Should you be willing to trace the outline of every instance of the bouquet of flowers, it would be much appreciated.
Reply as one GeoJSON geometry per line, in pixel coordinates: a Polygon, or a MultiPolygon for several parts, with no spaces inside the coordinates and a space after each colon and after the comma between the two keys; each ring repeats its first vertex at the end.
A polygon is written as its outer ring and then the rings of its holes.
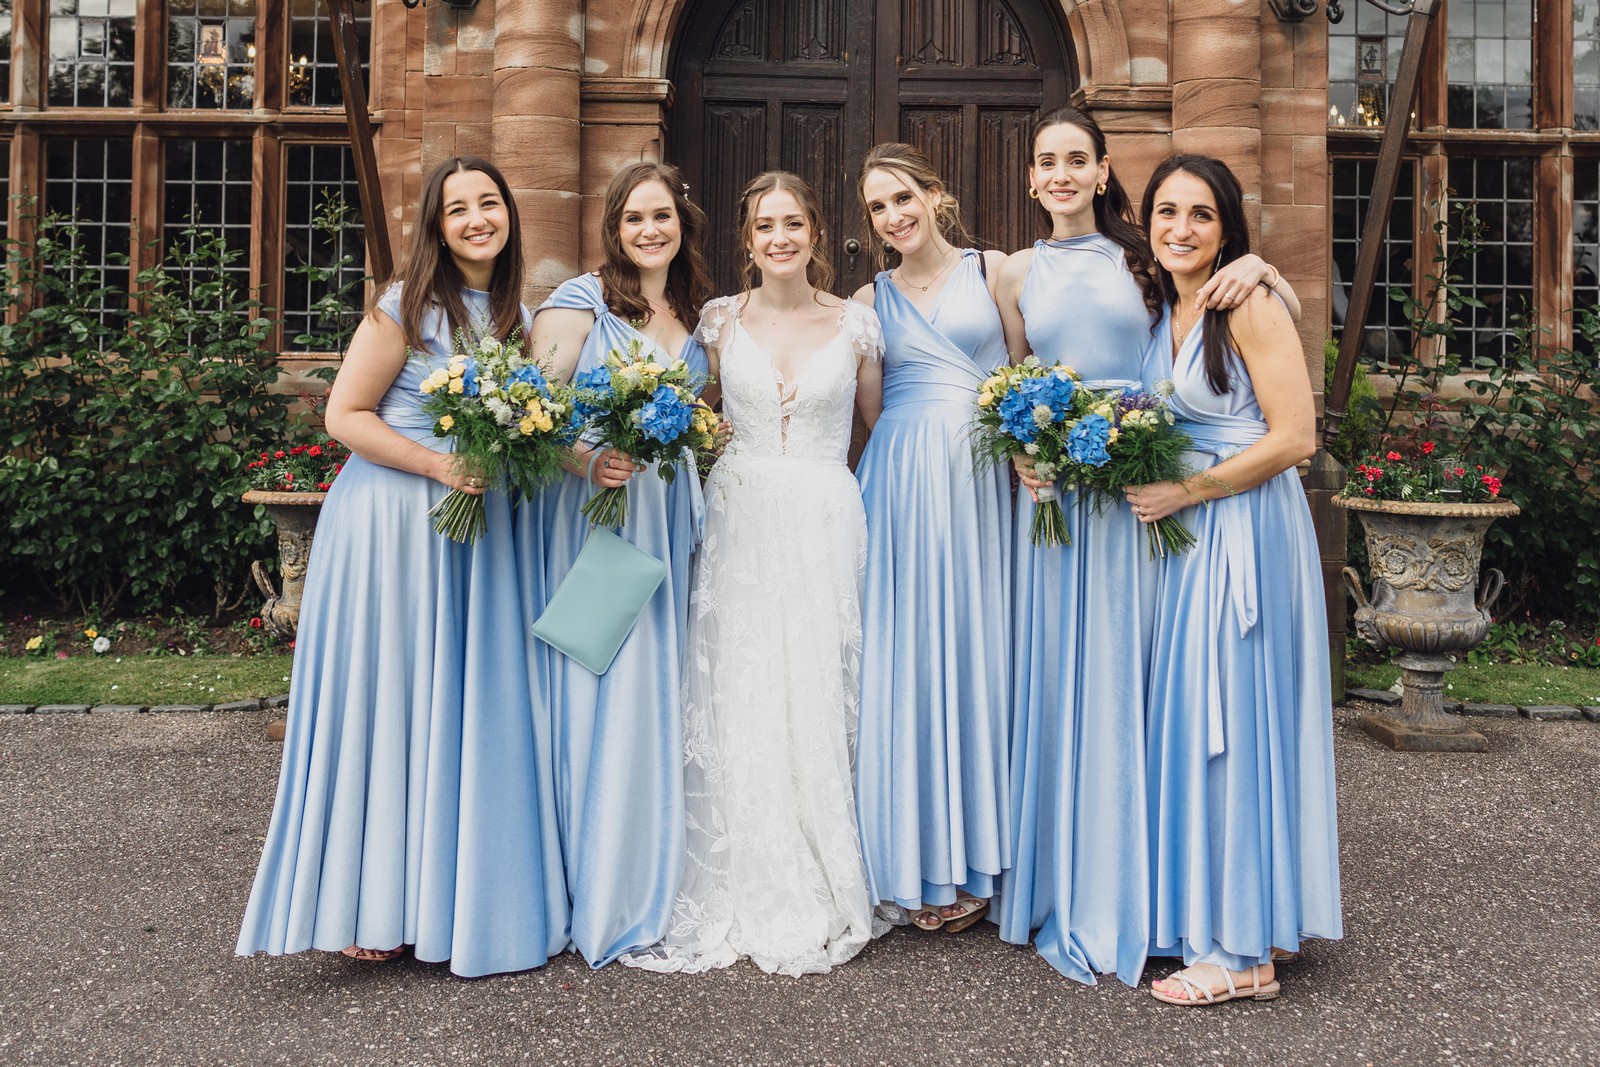
{"type": "MultiPolygon", "coordinates": [[[[1121,502],[1127,486],[1181,480],[1190,473],[1182,458],[1193,442],[1175,426],[1175,419],[1163,395],[1139,390],[1117,389],[1091,393],[1081,401],[1087,411],[1069,432],[1069,450],[1073,463],[1066,476],[1079,488],[1094,494],[1097,510],[1109,502],[1121,502]]],[[[1151,558],[1185,550],[1195,544],[1195,536],[1176,516],[1168,516],[1146,525],[1151,558]]]]}
{"type": "Polygon", "coordinates": [[[347,448],[323,434],[317,434],[311,442],[259,452],[259,458],[248,463],[251,489],[280,492],[326,492],[350,456],[347,448]]]}
{"type": "MultiPolygon", "coordinates": [[[[617,448],[633,456],[636,461],[655,464],[658,475],[670,484],[677,475],[677,464],[687,448],[695,465],[714,449],[718,417],[697,396],[709,380],[692,372],[681,358],[666,366],[644,356],[642,342],[630,341],[626,352],[612,348],[600,365],[579,374],[573,382],[577,411],[587,430],[597,436],[599,445],[617,448]]],[[[580,509],[593,525],[615,527],[625,524],[627,513],[627,485],[600,489],[580,509]]]]}
{"type": "Polygon", "coordinates": [[[1355,475],[1346,484],[1342,495],[1380,500],[1427,502],[1482,503],[1497,499],[1503,483],[1498,476],[1485,472],[1481,465],[1469,464],[1458,457],[1440,455],[1435,442],[1430,440],[1392,447],[1382,455],[1374,454],[1355,466],[1355,475]]]}
{"type": "MultiPolygon", "coordinates": [[[[421,383],[425,411],[435,419],[434,434],[455,440],[455,454],[463,468],[492,488],[529,496],[559,476],[580,427],[569,390],[548,380],[538,363],[525,354],[519,337],[503,342],[489,335],[471,343],[464,335],[457,338],[457,352],[451,356],[447,368],[434,369],[421,383]]],[[[487,528],[484,497],[453,489],[431,511],[436,531],[459,542],[472,543],[487,528]]]]}
{"type": "MultiPolygon", "coordinates": [[[[1061,365],[1044,367],[1036,357],[1030,356],[1020,364],[999,369],[979,386],[976,422],[973,431],[975,453],[980,465],[993,465],[1023,454],[1032,459],[1034,472],[1042,480],[1053,483],[1069,465],[1070,436],[1081,413],[1081,402],[1088,394],[1073,371],[1061,365]]],[[[1071,544],[1054,484],[1037,489],[1037,503],[1030,531],[1031,542],[1042,547],[1071,544]]]]}

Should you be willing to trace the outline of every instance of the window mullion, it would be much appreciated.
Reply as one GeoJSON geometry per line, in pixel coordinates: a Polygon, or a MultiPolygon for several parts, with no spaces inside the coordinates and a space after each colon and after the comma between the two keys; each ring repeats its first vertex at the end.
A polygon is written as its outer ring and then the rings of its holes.
{"type": "Polygon", "coordinates": [[[1534,236],[1536,315],[1540,331],[1535,339],[1541,346],[1552,342],[1558,347],[1571,347],[1573,340],[1572,317],[1569,313],[1574,287],[1573,229],[1575,222],[1573,203],[1573,160],[1569,145],[1563,144],[1559,151],[1546,154],[1539,159],[1536,171],[1536,202],[1542,208],[1534,213],[1536,231],[1534,236]]]}
{"type": "Polygon", "coordinates": [[[281,248],[284,228],[282,182],[282,152],[277,132],[268,126],[256,129],[252,142],[252,170],[256,196],[252,196],[251,223],[255,236],[252,246],[251,278],[254,292],[265,306],[272,309],[273,330],[266,343],[277,351],[282,351],[282,274],[283,256],[281,248]]]}
{"type": "Polygon", "coordinates": [[[159,112],[165,108],[165,95],[168,34],[166,12],[167,0],[138,0],[136,19],[135,67],[134,74],[134,110],[143,113],[159,112]]]}
{"type": "MultiPolygon", "coordinates": [[[[44,96],[44,73],[47,60],[46,33],[46,6],[49,0],[15,0],[13,9],[12,64],[12,99],[15,110],[20,112],[37,111],[42,108],[44,96]]],[[[14,186],[18,190],[35,188],[32,186],[14,186]]]]}
{"type": "Polygon", "coordinates": [[[285,88],[286,54],[289,21],[287,0],[257,0],[257,51],[256,78],[257,85],[256,107],[281,112],[287,105],[285,88]]]}
{"type": "Polygon", "coordinates": [[[158,264],[162,251],[160,243],[162,220],[161,216],[162,150],[161,141],[153,127],[141,124],[133,133],[131,208],[132,224],[130,235],[130,284],[135,291],[139,288],[137,280],[140,272],[158,264]]]}
{"type": "Polygon", "coordinates": [[[1573,0],[1535,0],[1534,67],[1535,82],[1534,117],[1535,128],[1570,128],[1574,121],[1574,67],[1573,0]]]}

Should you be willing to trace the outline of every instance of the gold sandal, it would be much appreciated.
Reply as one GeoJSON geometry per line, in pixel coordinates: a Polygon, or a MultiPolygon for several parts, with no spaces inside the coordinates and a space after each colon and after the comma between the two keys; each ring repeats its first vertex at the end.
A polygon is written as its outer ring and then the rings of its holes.
{"type": "Polygon", "coordinates": [[[1209,1006],[1240,998],[1248,997],[1260,1001],[1269,1001],[1279,997],[1280,985],[1275,979],[1264,984],[1259,980],[1260,964],[1250,968],[1251,984],[1248,988],[1236,986],[1233,974],[1229,969],[1212,964],[1196,964],[1195,967],[1208,966],[1221,972],[1227,985],[1226,993],[1214,993],[1207,985],[1199,984],[1187,974],[1193,968],[1186,968],[1169,975],[1166,981],[1177,981],[1186,995],[1182,997],[1176,997],[1152,988],[1151,993],[1154,998],[1165,1003],[1181,1006],[1209,1006]]]}

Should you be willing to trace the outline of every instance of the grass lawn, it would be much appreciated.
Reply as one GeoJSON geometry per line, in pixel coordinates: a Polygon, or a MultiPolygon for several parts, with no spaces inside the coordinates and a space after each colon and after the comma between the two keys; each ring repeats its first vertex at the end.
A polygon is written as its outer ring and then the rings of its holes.
{"type": "MultiPolygon", "coordinates": [[[[0,656],[0,704],[214,704],[286,693],[292,655],[192,655],[184,656],[76,656],[63,660],[0,656]]],[[[1445,699],[1518,705],[1547,704],[1600,705],[1600,670],[1551,666],[1496,664],[1461,664],[1447,675],[1445,699]]],[[[1346,682],[1348,688],[1388,689],[1398,678],[1398,668],[1388,665],[1348,664],[1346,682]]]]}
{"type": "MultiPolygon", "coordinates": [[[[1460,664],[1445,675],[1445,701],[1455,701],[1520,705],[1563,704],[1583,706],[1600,706],[1600,670],[1581,667],[1497,664],[1460,664]]],[[[1399,678],[1399,668],[1389,665],[1366,665],[1348,664],[1346,670],[1346,688],[1389,689],[1399,678]]]]}
{"type": "Polygon", "coordinates": [[[185,656],[75,656],[66,660],[0,657],[0,704],[120,704],[143,705],[182,704],[214,704],[287,693],[292,655],[263,655],[245,656],[196,654],[185,656]]]}

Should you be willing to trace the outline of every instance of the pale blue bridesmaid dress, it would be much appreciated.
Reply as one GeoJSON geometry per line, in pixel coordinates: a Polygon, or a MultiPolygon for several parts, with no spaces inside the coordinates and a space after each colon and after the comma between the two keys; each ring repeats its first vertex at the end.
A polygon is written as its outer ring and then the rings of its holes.
{"type": "MultiPolygon", "coordinates": [[[[571,914],[570,945],[598,968],[624,952],[658,943],[667,932],[683,861],[681,666],[688,620],[690,564],[702,511],[700,485],[694,469],[683,466],[670,486],[650,467],[629,481],[628,519],[616,533],[668,564],[668,574],[602,677],[556,651],[548,650],[555,747],[556,798],[571,914]]],[[[594,491],[583,477],[569,475],[542,497],[542,515],[518,520],[531,542],[530,522],[540,522],[548,588],[553,592],[574,562],[590,531],[580,509],[594,491]]],[[[600,364],[607,352],[637,340],[660,353],[653,342],[608,309],[598,276],[587,274],[564,282],[539,309],[564,308],[591,311],[596,317],[577,362],[575,375],[600,364]]],[[[708,367],[704,348],[691,338],[678,355],[702,376],[708,367]]],[[[537,550],[522,557],[532,566],[537,550]]]]}
{"type": "MultiPolygon", "coordinates": [[[[1013,869],[1004,878],[998,921],[1003,939],[1026,944],[1032,930],[1038,952],[1065,976],[1093,985],[1095,973],[1113,973],[1130,985],[1139,981],[1148,949],[1149,923],[1144,767],[1146,690],[1158,569],[1148,552],[1146,535],[1125,501],[1108,502],[1097,512],[1092,501],[1064,492],[1062,506],[1072,544],[1062,547],[1035,547],[1028,538],[1035,504],[1019,491],[1016,521],[1014,716],[1011,768],[1011,813],[1016,852],[1013,869]]],[[[1043,363],[1070,365],[1090,388],[1137,387],[1153,321],[1119,244],[1096,233],[1076,238],[1037,242],[1019,302],[1031,350],[1043,363]]]]}
{"type": "Polygon", "coordinates": [[[993,896],[1010,855],[1007,736],[1010,728],[1010,594],[1012,498],[1008,468],[976,471],[970,437],[978,385],[1008,360],[1001,323],[974,249],[965,251],[928,320],[883,272],[876,278],[875,303],[885,338],[883,409],[858,466],[868,530],[862,693],[857,763],[857,803],[872,899],[909,907],[952,904],[959,890],[984,899],[993,896]]]}
{"type": "MultiPolygon", "coordinates": [[[[566,945],[566,918],[546,743],[536,725],[548,711],[521,671],[506,671],[525,655],[510,500],[498,491],[486,494],[487,531],[470,547],[434,533],[428,511],[447,490],[432,479],[351,457],[330,490],[318,523],[302,603],[277,798],[237,946],[240,954],[410,946],[421,961],[448,961],[456,975],[475,976],[537,967],[566,945]]],[[[447,365],[451,344],[442,314],[425,318],[426,350],[413,353],[377,407],[379,418],[399,433],[432,449],[448,448],[421,407],[420,383],[432,370],[447,365]]],[[[462,295],[475,319],[488,318],[488,294],[467,289],[462,295]]],[[[379,299],[378,310],[399,322],[399,284],[379,299]]]]}
{"type": "MultiPolygon", "coordinates": [[[[1320,554],[1299,473],[1291,468],[1256,487],[1177,514],[1198,537],[1193,549],[1164,561],[1150,693],[1148,782],[1154,891],[1152,951],[1238,970],[1269,961],[1273,946],[1294,952],[1303,938],[1341,938],[1328,642],[1320,554]]],[[[1230,359],[1231,391],[1218,397],[1205,382],[1200,327],[1191,332],[1172,364],[1170,323],[1164,320],[1146,363],[1146,377],[1174,381],[1173,409],[1195,444],[1190,465],[1203,470],[1240,452],[1266,434],[1267,426],[1244,366],[1230,359]]]]}

